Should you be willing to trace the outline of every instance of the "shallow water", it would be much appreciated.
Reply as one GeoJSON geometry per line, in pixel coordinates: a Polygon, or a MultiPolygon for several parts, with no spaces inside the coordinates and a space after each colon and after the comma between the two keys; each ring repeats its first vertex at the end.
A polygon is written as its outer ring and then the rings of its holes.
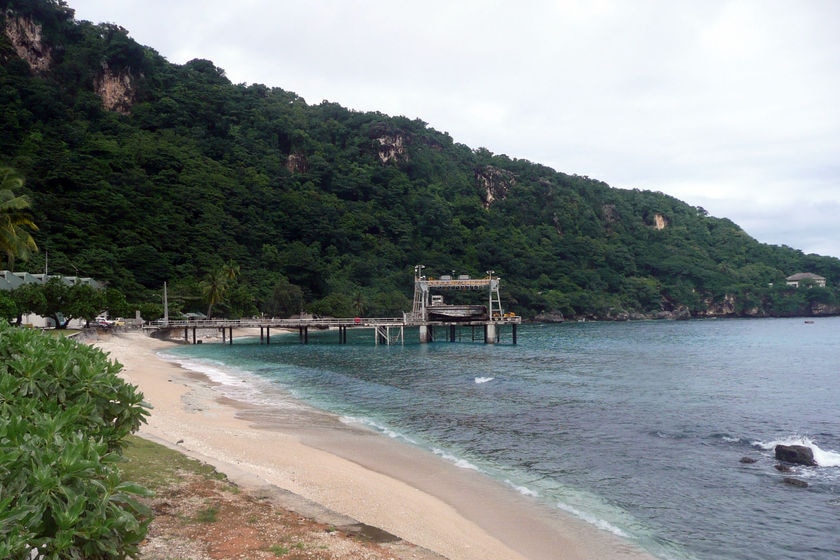
{"type": "Polygon", "coordinates": [[[433,451],[461,466],[482,471],[530,495],[643,546],[662,559],[826,559],[840,556],[840,318],[805,323],[802,319],[524,325],[519,330],[519,345],[488,345],[470,342],[417,344],[409,331],[406,346],[375,346],[367,331],[349,331],[349,345],[338,345],[337,333],[315,333],[307,346],[298,344],[297,336],[272,336],[271,346],[238,339],[233,346],[210,344],[180,347],[170,352],[182,364],[209,374],[232,397],[274,406],[295,407],[277,388],[309,403],[433,451]],[[803,443],[814,448],[820,467],[795,467],[790,474],[777,471],[772,449],[778,442],[803,443]],[[782,482],[786,475],[808,482],[808,488],[798,488],[782,482]],[[758,460],[751,465],[739,462],[744,455],[758,460]]]}

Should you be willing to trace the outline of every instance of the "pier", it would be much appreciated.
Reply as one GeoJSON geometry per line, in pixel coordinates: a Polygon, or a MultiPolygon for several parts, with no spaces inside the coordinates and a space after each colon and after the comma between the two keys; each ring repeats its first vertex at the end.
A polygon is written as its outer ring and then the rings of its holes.
{"type": "Polygon", "coordinates": [[[302,318],[286,319],[262,318],[238,319],[164,320],[143,328],[155,331],[184,331],[184,341],[198,343],[196,331],[210,329],[221,332],[223,342],[233,344],[233,330],[245,328],[260,329],[260,343],[270,344],[272,328],[298,332],[300,343],[308,345],[310,329],[336,331],[339,344],[347,344],[347,329],[366,329],[371,331],[376,345],[404,344],[406,328],[417,328],[420,343],[463,340],[463,333],[467,329],[471,341],[481,340],[487,344],[501,343],[502,328],[511,327],[511,344],[517,344],[517,328],[522,318],[512,313],[504,313],[501,306],[500,289],[500,278],[494,276],[494,271],[488,271],[486,277],[474,279],[464,275],[443,275],[436,278],[424,276],[424,266],[418,264],[415,268],[413,310],[395,318],[302,318]],[[475,291],[486,294],[486,300],[480,303],[462,304],[445,304],[444,293],[452,291],[475,291]]]}

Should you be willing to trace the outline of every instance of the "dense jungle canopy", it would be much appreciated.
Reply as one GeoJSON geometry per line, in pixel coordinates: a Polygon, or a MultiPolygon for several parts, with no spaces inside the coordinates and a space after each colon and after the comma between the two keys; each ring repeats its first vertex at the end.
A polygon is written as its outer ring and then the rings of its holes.
{"type": "Polygon", "coordinates": [[[137,44],[121,26],[74,20],[74,11],[61,0],[0,0],[5,33],[0,34],[0,163],[24,176],[40,252],[14,264],[19,270],[42,270],[48,257],[51,272],[93,277],[124,293],[130,302],[159,302],[163,284],[168,281],[170,298],[181,311],[207,310],[202,293],[226,266],[239,271],[215,303],[215,312],[232,317],[262,313],[279,316],[305,311],[343,316],[398,314],[411,308],[413,266],[423,264],[429,274],[483,274],[491,269],[501,276],[503,304],[520,315],[613,318],[665,316],[751,316],[837,313],[840,260],[757,242],[734,223],[656,191],[615,189],[600,181],[464,145],[418,120],[350,110],[328,100],[312,105],[290,91],[258,84],[232,84],[212,61],[197,59],[182,65],[170,63],[150,47],[137,44]],[[808,271],[826,277],[827,288],[796,289],[785,286],[786,276],[808,271]]]}

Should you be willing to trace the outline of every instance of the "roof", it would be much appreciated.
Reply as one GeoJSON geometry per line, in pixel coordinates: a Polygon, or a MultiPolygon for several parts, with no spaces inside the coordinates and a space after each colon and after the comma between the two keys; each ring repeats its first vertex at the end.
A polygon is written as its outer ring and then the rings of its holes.
{"type": "Polygon", "coordinates": [[[825,280],[825,277],[812,273],[796,273],[786,278],[787,281],[814,280],[825,280]]]}
{"type": "Polygon", "coordinates": [[[77,284],[89,285],[98,289],[102,286],[93,279],[88,277],[84,277],[57,275],[48,275],[41,273],[35,274],[31,274],[27,272],[14,272],[3,269],[0,273],[0,290],[12,290],[24,284],[42,284],[51,279],[56,278],[60,279],[66,284],[71,286],[77,284]]]}

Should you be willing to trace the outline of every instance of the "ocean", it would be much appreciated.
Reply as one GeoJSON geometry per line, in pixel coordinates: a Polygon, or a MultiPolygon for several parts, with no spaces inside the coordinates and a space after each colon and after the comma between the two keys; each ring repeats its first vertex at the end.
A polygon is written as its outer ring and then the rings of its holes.
{"type": "Polygon", "coordinates": [[[548,506],[557,508],[626,539],[665,560],[840,559],[840,318],[818,318],[812,322],[801,319],[748,319],[521,325],[517,344],[487,345],[469,340],[418,344],[415,332],[407,330],[405,345],[375,346],[371,330],[349,331],[347,345],[339,345],[337,332],[310,333],[309,345],[300,345],[297,335],[272,334],[270,346],[257,339],[236,339],[233,345],[205,344],[172,348],[165,356],[220,383],[219,390],[233,398],[281,408],[299,401],[428,450],[479,476],[490,476],[548,506]],[[814,451],[818,467],[793,466],[790,473],[777,471],[773,450],[777,443],[806,445],[814,451]],[[807,483],[807,488],[784,482],[786,477],[807,483]]]}

